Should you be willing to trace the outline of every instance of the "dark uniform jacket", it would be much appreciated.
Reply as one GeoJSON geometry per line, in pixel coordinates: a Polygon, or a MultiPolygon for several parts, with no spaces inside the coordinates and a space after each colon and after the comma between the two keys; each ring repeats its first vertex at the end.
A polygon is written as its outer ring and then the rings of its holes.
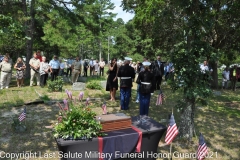
{"type": "Polygon", "coordinates": [[[159,61],[154,61],[154,63],[152,65],[152,70],[154,74],[154,76],[161,76],[161,78],[164,74],[164,64],[162,61],[159,67],[158,62],[159,61]]]}
{"type": "Polygon", "coordinates": [[[129,64],[124,64],[126,65],[120,67],[118,72],[117,76],[120,77],[120,87],[132,87],[132,83],[135,77],[135,73],[134,68],[128,65],[129,64]],[[128,79],[123,79],[127,77],[132,77],[128,79]]]}
{"type": "Polygon", "coordinates": [[[147,70],[144,71],[139,73],[138,78],[136,82],[136,83],[140,84],[140,93],[146,93],[144,94],[153,93],[154,89],[153,85],[154,83],[154,74],[147,70]],[[144,82],[147,83],[151,83],[149,84],[144,84],[144,82]]]}

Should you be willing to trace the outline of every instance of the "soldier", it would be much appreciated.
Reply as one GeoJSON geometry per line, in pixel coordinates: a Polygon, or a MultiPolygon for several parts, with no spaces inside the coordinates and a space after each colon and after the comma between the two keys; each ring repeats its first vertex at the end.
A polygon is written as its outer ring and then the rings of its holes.
{"type": "Polygon", "coordinates": [[[131,95],[131,93],[132,83],[135,77],[135,73],[134,69],[130,66],[129,67],[130,62],[132,59],[128,57],[125,57],[125,61],[123,66],[120,67],[118,72],[117,75],[120,79],[120,88],[121,106],[121,110],[128,110],[129,108],[129,102],[131,95]]]}
{"type": "Polygon", "coordinates": [[[73,61],[72,69],[73,73],[72,71],[72,83],[75,83],[76,82],[78,78],[81,73],[81,68],[82,70],[81,65],[82,65],[80,59],[79,61],[79,57],[76,57],[76,61],[74,63],[73,61]]]}
{"type": "Polygon", "coordinates": [[[37,59],[37,55],[35,51],[33,55],[33,58],[30,59],[29,64],[31,68],[30,75],[31,73],[30,86],[33,86],[33,81],[35,76],[37,80],[37,84],[39,87],[40,83],[40,76],[39,71],[40,65],[40,61],[41,60],[37,59]]]}
{"type": "Polygon", "coordinates": [[[1,87],[1,89],[7,88],[6,89],[10,86],[9,85],[11,79],[12,69],[12,65],[9,61],[8,56],[4,56],[4,58],[2,62],[0,63],[1,77],[0,83],[1,87]]]}
{"type": "Polygon", "coordinates": [[[137,79],[136,83],[138,83],[140,87],[139,86],[140,102],[140,116],[144,116],[144,115],[148,116],[148,113],[150,101],[151,93],[153,93],[154,89],[154,74],[149,71],[149,66],[152,64],[149,62],[144,62],[142,63],[144,67],[144,71],[140,72],[137,79]]]}

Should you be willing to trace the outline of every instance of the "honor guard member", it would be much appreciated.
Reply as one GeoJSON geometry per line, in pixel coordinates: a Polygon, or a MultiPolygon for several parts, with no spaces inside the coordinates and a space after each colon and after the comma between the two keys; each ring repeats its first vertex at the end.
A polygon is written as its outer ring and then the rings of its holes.
{"type": "Polygon", "coordinates": [[[140,102],[140,116],[144,116],[144,115],[148,116],[148,114],[150,102],[151,93],[153,93],[154,89],[154,85],[153,87],[154,81],[154,74],[149,71],[149,66],[152,64],[149,62],[144,62],[142,63],[144,67],[144,71],[140,72],[138,76],[138,78],[136,82],[138,83],[140,87],[139,88],[140,98],[139,96],[140,102]]]}
{"type": "Polygon", "coordinates": [[[117,75],[120,79],[120,94],[121,106],[121,110],[128,110],[129,108],[129,102],[131,95],[131,93],[132,83],[135,77],[135,73],[134,69],[130,66],[129,65],[129,64],[132,59],[128,57],[125,57],[125,64],[119,68],[118,74],[117,75]]]}
{"type": "Polygon", "coordinates": [[[10,86],[9,85],[11,79],[12,69],[12,65],[9,61],[8,56],[4,56],[4,58],[2,62],[0,64],[1,77],[0,81],[1,89],[7,88],[6,89],[10,86]]]}
{"type": "Polygon", "coordinates": [[[81,67],[82,65],[80,60],[79,57],[76,57],[76,61],[74,63],[73,61],[72,69],[73,73],[72,74],[72,83],[75,83],[76,82],[78,78],[81,73],[81,69],[83,69],[81,67]]]}

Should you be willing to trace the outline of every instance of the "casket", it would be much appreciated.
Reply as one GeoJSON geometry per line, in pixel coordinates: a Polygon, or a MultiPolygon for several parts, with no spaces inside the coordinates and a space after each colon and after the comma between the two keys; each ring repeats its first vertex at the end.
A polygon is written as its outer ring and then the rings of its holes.
{"type": "Polygon", "coordinates": [[[126,115],[122,113],[118,113],[116,114],[112,114],[102,115],[95,117],[101,122],[102,126],[102,132],[107,132],[117,130],[131,128],[132,126],[132,124],[131,117],[126,115]]]}

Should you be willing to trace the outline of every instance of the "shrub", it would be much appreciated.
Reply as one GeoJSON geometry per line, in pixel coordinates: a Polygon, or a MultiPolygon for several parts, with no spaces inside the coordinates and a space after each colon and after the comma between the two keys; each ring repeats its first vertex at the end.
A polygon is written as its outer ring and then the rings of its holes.
{"type": "Polygon", "coordinates": [[[63,78],[60,76],[58,76],[56,80],[53,81],[49,80],[47,81],[48,91],[53,92],[61,92],[63,87],[63,82],[64,84],[63,78]]]}
{"type": "Polygon", "coordinates": [[[90,89],[94,89],[101,90],[102,89],[102,85],[101,87],[100,82],[96,81],[91,81],[89,82],[88,82],[86,87],[90,89]]]}
{"type": "Polygon", "coordinates": [[[100,122],[101,121],[96,120],[96,113],[91,110],[90,108],[82,106],[76,106],[70,105],[70,110],[64,111],[64,108],[60,114],[61,119],[54,128],[54,137],[57,138],[62,138],[66,140],[71,140],[76,139],[74,140],[81,139],[91,139],[95,137],[101,136],[104,134],[102,133],[101,132],[102,126],[100,122]]]}

